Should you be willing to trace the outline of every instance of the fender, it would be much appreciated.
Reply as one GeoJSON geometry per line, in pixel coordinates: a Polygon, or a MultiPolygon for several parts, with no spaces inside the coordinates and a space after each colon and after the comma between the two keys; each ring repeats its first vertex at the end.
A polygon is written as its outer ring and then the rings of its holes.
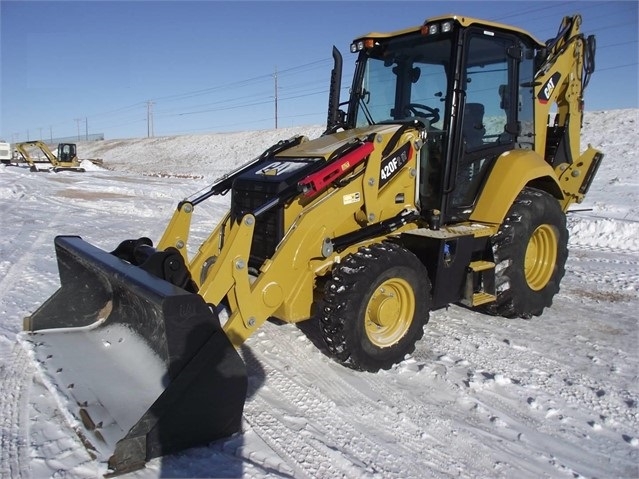
{"type": "Polygon", "coordinates": [[[496,161],[479,197],[475,208],[470,217],[471,221],[494,224],[501,224],[514,201],[517,196],[525,186],[530,185],[548,192],[561,201],[564,197],[553,169],[542,157],[532,150],[510,150],[499,156],[496,161]]]}

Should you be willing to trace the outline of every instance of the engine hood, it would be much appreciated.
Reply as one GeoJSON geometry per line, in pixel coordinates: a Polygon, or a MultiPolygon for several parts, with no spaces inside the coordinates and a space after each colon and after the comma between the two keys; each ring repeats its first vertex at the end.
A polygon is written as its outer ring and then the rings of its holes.
{"type": "Polygon", "coordinates": [[[321,136],[315,139],[301,143],[282,152],[276,155],[276,158],[308,158],[312,157],[317,158],[322,157],[326,159],[335,151],[355,139],[364,139],[373,134],[377,134],[387,139],[401,127],[401,125],[395,124],[386,124],[382,125],[376,125],[363,128],[358,128],[321,136]]]}

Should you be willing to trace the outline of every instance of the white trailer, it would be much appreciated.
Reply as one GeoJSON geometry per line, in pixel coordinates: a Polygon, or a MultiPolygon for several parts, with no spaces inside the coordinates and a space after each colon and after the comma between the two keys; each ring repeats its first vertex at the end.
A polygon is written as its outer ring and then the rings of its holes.
{"type": "Polygon", "coordinates": [[[0,141],[0,161],[3,163],[7,164],[11,162],[12,158],[12,152],[10,143],[2,141],[0,141]]]}

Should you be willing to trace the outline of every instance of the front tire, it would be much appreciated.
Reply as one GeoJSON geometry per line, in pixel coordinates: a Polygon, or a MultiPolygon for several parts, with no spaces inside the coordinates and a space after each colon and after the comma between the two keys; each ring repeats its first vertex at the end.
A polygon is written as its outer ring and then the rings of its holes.
{"type": "Polygon", "coordinates": [[[492,239],[496,268],[496,278],[497,300],[486,307],[489,313],[511,318],[516,317],[528,318],[541,315],[544,309],[552,305],[553,298],[559,290],[560,282],[564,275],[568,252],[568,234],[565,215],[556,199],[546,192],[526,187],[517,197],[498,233],[492,239]]]}
{"type": "Polygon", "coordinates": [[[348,256],[332,270],[332,278],[326,282],[320,320],[320,331],[329,351],[338,361],[351,368],[373,372],[389,368],[403,360],[406,355],[412,353],[416,343],[423,335],[423,326],[428,322],[431,305],[430,294],[430,284],[426,269],[416,256],[397,244],[387,242],[360,248],[356,253],[348,256]]]}

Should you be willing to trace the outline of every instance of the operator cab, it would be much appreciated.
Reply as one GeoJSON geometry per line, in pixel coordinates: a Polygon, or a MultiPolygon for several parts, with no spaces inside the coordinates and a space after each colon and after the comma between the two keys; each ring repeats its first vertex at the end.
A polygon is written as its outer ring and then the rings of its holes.
{"type": "Polygon", "coordinates": [[[70,143],[60,143],[58,146],[58,161],[66,163],[73,162],[77,155],[76,148],[76,144],[70,143]]]}
{"type": "Polygon", "coordinates": [[[487,173],[499,156],[516,147],[533,148],[533,74],[535,46],[540,44],[523,31],[510,29],[488,22],[454,16],[448,16],[426,21],[422,26],[389,34],[371,33],[355,41],[351,47],[351,52],[359,52],[347,112],[341,116],[346,129],[386,123],[410,123],[426,130],[426,143],[419,153],[419,194],[418,203],[425,219],[440,211],[443,224],[467,220],[472,212],[487,173]]]}

